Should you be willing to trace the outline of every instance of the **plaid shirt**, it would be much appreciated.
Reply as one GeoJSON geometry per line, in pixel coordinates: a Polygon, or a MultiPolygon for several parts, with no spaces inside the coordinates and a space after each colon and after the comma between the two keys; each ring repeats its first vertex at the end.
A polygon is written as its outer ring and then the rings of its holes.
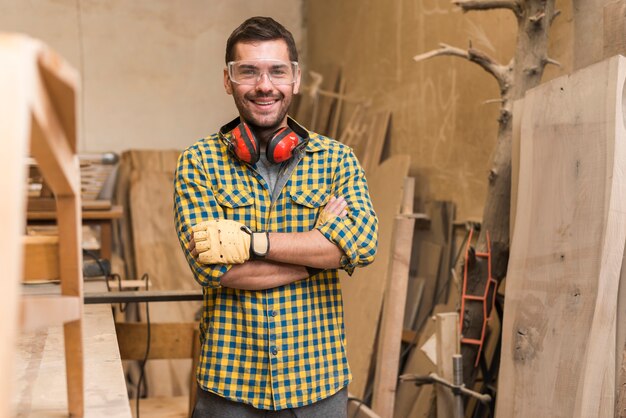
{"type": "Polygon", "coordinates": [[[243,223],[255,231],[284,232],[304,232],[316,228],[329,240],[339,246],[345,254],[341,260],[342,268],[348,272],[373,261],[377,246],[377,219],[370,200],[364,173],[350,148],[338,142],[314,133],[309,133],[309,142],[288,168],[286,184],[272,196],[267,184],[254,168],[236,159],[228,150],[227,144],[217,135],[208,136],[181,153],[175,177],[175,222],[181,245],[196,279],[203,286],[204,306],[200,327],[202,344],[201,356],[196,373],[200,387],[231,400],[248,404],[260,409],[275,410],[304,406],[328,397],[347,385],[352,380],[347,361],[341,289],[337,270],[326,270],[309,278],[269,290],[251,291],[220,287],[220,277],[232,266],[200,264],[186,251],[192,225],[208,219],[229,219],[243,223]],[[348,204],[349,215],[315,226],[319,212],[333,195],[344,197],[348,204]]]}

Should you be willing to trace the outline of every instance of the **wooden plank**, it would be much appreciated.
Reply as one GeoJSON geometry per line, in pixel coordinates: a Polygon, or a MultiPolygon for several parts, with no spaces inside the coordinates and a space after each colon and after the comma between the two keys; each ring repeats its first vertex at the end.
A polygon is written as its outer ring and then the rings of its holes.
{"type": "Polygon", "coordinates": [[[421,302],[419,305],[417,317],[416,326],[423,324],[433,308],[436,295],[437,281],[439,273],[441,256],[443,250],[440,245],[427,241],[419,241],[413,248],[413,253],[411,259],[415,269],[415,275],[424,279],[425,283],[421,302]]]}
{"type": "MultiPolygon", "coordinates": [[[[193,354],[194,334],[198,327],[198,323],[192,322],[187,323],[150,323],[150,349],[148,359],[181,359],[192,358],[193,354]]],[[[120,351],[120,355],[123,360],[143,360],[146,352],[146,348],[148,327],[146,323],[116,323],[115,327],[120,351]]]]}
{"type": "Polygon", "coordinates": [[[422,299],[425,285],[425,279],[417,277],[409,277],[407,292],[407,297],[405,309],[405,314],[403,322],[403,326],[405,330],[415,332],[414,329],[416,322],[418,310],[422,299]]]}
{"type": "Polygon", "coordinates": [[[358,399],[363,397],[374,349],[375,338],[385,286],[389,276],[389,265],[391,258],[394,219],[401,211],[403,180],[408,174],[410,160],[408,156],[396,155],[385,162],[368,176],[368,185],[371,198],[379,220],[378,250],[375,263],[364,269],[357,269],[351,277],[344,273],[340,273],[343,298],[348,357],[353,379],[349,389],[358,399]]]}
{"type": "Polygon", "coordinates": [[[509,233],[511,238],[513,235],[516,215],[518,192],[520,155],[521,125],[524,108],[524,102],[522,98],[513,102],[513,109],[511,151],[511,196],[509,233]]]}
{"type": "Polygon", "coordinates": [[[622,262],[618,295],[618,303],[616,317],[616,350],[615,354],[616,364],[616,399],[615,416],[621,418],[626,418],[626,248],[625,248],[622,262]]]}
{"type": "MultiPolygon", "coordinates": [[[[452,359],[454,354],[460,354],[459,316],[457,312],[451,312],[449,313],[441,313],[436,315],[436,336],[437,358],[437,374],[444,379],[452,383],[454,382],[453,363],[452,359]]],[[[455,414],[455,397],[450,388],[445,387],[441,385],[436,385],[437,418],[444,418],[453,417],[455,414]]]]}
{"type": "MultiPolygon", "coordinates": [[[[376,358],[372,408],[381,418],[392,418],[393,414],[399,366],[401,346],[402,324],[406,300],[411,250],[415,220],[401,215],[395,218],[392,255],[390,276],[385,291],[380,329],[378,339],[379,343],[376,358]]],[[[414,179],[409,178],[405,180],[402,210],[403,214],[411,214],[414,191],[414,179]]]]}
{"type": "Polygon", "coordinates": [[[34,102],[32,110],[34,118],[31,133],[31,154],[36,159],[40,170],[45,178],[45,182],[51,187],[57,197],[66,196],[74,196],[80,193],[80,177],[78,161],[59,120],[55,113],[42,81],[38,80],[35,86],[39,99],[34,102]]]}
{"type": "Polygon", "coordinates": [[[0,262],[3,278],[0,282],[0,335],[0,369],[3,375],[0,379],[0,417],[14,416],[11,406],[11,396],[16,389],[12,378],[15,359],[14,353],[18,332],[19,283],[22,277],[23,261],[23,247],[15,244],[20,242],[25,222],[25,200],[23,187],[26,183],[26,170],[22,161],[27,152],[30,133],[29,84],[26,76],[30,74],[25,62],[17,59],[15,54],[19,51],[19,39],[5,34],[0,34],[0,118],[0,138],[3,138],[3,147],[0,153],[0,165],[2,172],[0,179],[0,195],[6,199],[0,207],[0,219],[4,220],[0,233],[0,262]]]}
{"type": "Polygon", "coordinates": [[[456,214],[456,207],[453,202],[445,201],[434,201],[427,204],[430,221],[430,231],[426,231],[429,240],[441,246],[442,250],[439,269],[437,275],[437,280],[435,292],[432,304],[443,303],[447,298],[448,283],[451,275],[451,269],[453,261],[453,225],[456,214]]]}
{"type": "MultiPolygon", "coordinates": [[[[432,409],[434,390],[432,385],[425,385],[417,388],[412,382],[401,382],[398,387],[395,407],[394,412],[394,418],[428,418],[432,409]]],[[[434,320],[431,316],[427,321],[420,333],[416,348],[412,350],[402,374],[409,374],[426,375],[437,370],[435,364],[428,358],[424,352],[420,349],[435,332],[435,325],[434,320]]],[[[459,306],[460,284],[454,280],[449,285],[448,298],[446,304],[442,304],[435,306],[433,313],[454,312],[458,311],[459,306]]]]}
{"type": "Polygon", "coordinates": [[[359,143],[359,141],[367,135],[367,126],[365,119],[366,106],[361,104],[357,104],[352,111],[345,127],[341,133],[339,140],[346,145],[351,147],[355,150],[355,154],[359,159],[363,158],[359,151],[355,148],[359,143]]]}
{"type": "Polygon", "coordinates": [[[532,89],[526,94],[522,121],[518,205],[506,289],[506,308],[504,317],[502,358],[496,415],[511,418],[535,416],[573,417],[612,416],[614,407],[616,331],[615,324],[619,278],[626,237],[626,184],[622,175],[626,170],[626,133],[622,114],[626,58],[615,57],[532,89]]]}
{"type": "MultiPolygon", "coordinates": [[[[129,152],[130,173],[128,190],[132,238],[132,247],[135,258],[134,272],[131,277],[138,279],[147,274],[151,285],[150,290],[161,291],[170,290],[185,291],[200,291],[180,247],[172,214],[173,183],[172,178],[180,153],[175,150],[156,151],[146,150],[134,150],[129,152]]],[[[146,379],[149,390],[149,396],[175,396],[181,394],[187,394],[190,365],[180,360],[166,360],[148,363],[146,370],[146,379]]],[[[190,302],[186,303],[161,303],[150,306],[151,322],[189,322],[194,320],[196,312],[202,307],[201,302],[190,302]]],[[[139,311],[143,317],[143,307],[139,311]]]]}
{"type": "Polygon", "coordinates": [[[388,109],[368,115],[368,120],[369,124],[367,136],[362,138],[359,144],[359,148],[363,156],[360,161],[367,174],[381,163],[381,157],[385,142],[388,137],[388,131],[391,118],[391,113],[388,109]]]}

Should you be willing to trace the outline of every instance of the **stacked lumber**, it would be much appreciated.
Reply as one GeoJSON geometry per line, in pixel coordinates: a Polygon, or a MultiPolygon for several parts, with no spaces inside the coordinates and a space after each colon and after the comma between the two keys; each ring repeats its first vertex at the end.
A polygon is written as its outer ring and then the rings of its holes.
{"type": "Polygon", "coordinates": [[[343,78],[341,69],[338,68],[333,70],[329,76],[325,76],[318,72],[314,71],[309,71],[309,80],[307,84],[302,87],[303,92],[297,97],[297,102],[295,105],[295,119],[309,130],[327,136],[334,138],[336,136],[345,96],[345,79],[343,78]]]}
{"type": "Polygon", "coordinates": [[[618,296],[626,236],[626,183],[622,175],[626,170],[626,134],[623,111],[626,75],[626,58],[617,56],[547,83],[527,92],[519,124],[520,151],[517,205],[506,289],[506,305],[504,314],[502,361],[499,380],[496,416],[509,418],[536,416],[565,417],[614,417],[617,372],[621,367],[624,344],[622,333],[624,314],[618,307],[618,296]]]}

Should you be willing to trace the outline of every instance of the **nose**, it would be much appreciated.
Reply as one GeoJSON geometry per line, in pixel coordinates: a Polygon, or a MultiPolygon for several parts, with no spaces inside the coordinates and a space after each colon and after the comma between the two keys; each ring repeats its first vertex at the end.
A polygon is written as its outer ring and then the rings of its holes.
{"type": "Polygon", "coordinates": [[[261,73],[258,80],[257,79],[256,88],[258,90],[264,91],[273,90],[274,86],[270,79],[269,74],[265,72],[264,72],[262,73],[261,73]]]}

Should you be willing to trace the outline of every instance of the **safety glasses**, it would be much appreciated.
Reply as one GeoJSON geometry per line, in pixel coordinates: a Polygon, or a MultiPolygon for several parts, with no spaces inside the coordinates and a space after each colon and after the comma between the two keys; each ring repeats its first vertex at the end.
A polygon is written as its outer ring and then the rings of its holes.
{"type": "Polygon", "coordinates": [[[249,60],[231,61],[227,63],[228,73],[230,80],[235,83],[245,85],[256,85],[261,79],[265,73],[274,85],[288,85],[296,82],[298,71],[298,62],[285,62],[280,60],[270,59],[259,59],[257,60],[249,60]]]}

